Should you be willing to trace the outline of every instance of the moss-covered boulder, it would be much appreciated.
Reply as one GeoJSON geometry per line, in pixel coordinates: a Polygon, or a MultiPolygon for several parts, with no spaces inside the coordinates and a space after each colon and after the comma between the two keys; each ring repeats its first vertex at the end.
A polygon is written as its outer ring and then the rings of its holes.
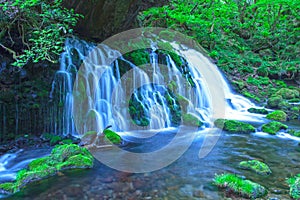
{"type": "Polygon", "coordinates": [[[277,111],[274,111],[266,116],[267,120],[268,119],[279,121],[283,121],[281,122],[287,121],[287,114],[283,111],[279,110],[275,110],[277,111]]]}
{"type": "Polygon", "coordinates": [[[270,97],[267,102],[267,106],[270,108],[279,108],[279,104],[283,101],[283,98],[280,96],[272,96],[274,97],[270,97]]]}
{"type": "Polygon", "coordinates": [[[213,181],[214,184],[219,187],[227,190],[225,191],[229,193],[233,192],[238,195],[242,197],[244,197],[252,199],[259,198],[264,196],[267,194],[267,190],[262,186],[249,180],[245,180],[238,176],[234,174],[226,173],[227,174],[216,175],[213,181]]]}
{"type": "Polygon", "coordinates": [[[282,123],[274,121],[271,122],[266,124],[265,123],[262,127],[262,131],[266,133],[268,133],[274,135],[279,131],[283,129],[284,130],[285,130],[289,127],[288,126],[282,123]]]}
{"type": "Polygon", "coordinates": [[[271,174],[271,171],[269,167],[264,163],[260,161],[256,160],[250,160],[248,161],[243,161],[239,163],[239,167],[243,169],[250,170],[251,170],[257,173],[258,174],[263,175],[267,175],[271,174]]]}
{"type": "Polygon", "coordinates": [[[296,90],[285,88],[283,88],[279,90],[276,94],[277,96],[281,96],[284,99],[290,99],[299,98],[299,92],[296,90]]]}
{"type": "Polygon", "coordinates": [[[116,144],[121,144],[122,142],[122,138],[115,132],[109,129],[105,129],[103,132],[103,133],[105,136],[105,138],[104,139],[111,142],[111,143],[116,144]]]}
{"type": "Polygon", "coordinates": [[[78,168],[92,168],[94,159],[90,152],[86,149],[74,144],[66,144],[64,145],[59,145],[54,148],[49,156],[44,157],[36,159],[29,163],[28,168],[18,171],[17,173],[15,182],[11,182],[0,184],[0,192],[5,193],[15,193],[27,184],[36,181],[47,178],[47,177],[52,176],[63,170],[78,168]]]}
{"type": "Polygon", "coordinates": [[[189,114],[183,114],[182,116],[183,124],[188,126],[192,126],[201,127],[203,124],[198,118],[193,115],[188,113],[189,114]]]}
{"type": "Polygon", "coordinates": [[[290,187],[289,193],[290,195],[293,199],[298,199],[296,200],[300,199],[300,174],[296,175],[296,176],[289,179],[287,181],[290,187]]]}
{"type": "Polygon", "coordinates": [[[234,133],[248,133],[255,132],[255,127],[247,123],[238,121],[236,120],[218,119],[214,121],[214,123],[216,127],[217,127],[226,131],[234,133]]]}
{"type": "Polygon", "coordinates": [[[248,112],[252,113],[263,114],[268,114],[269,113],[266,109],[262,108],[261,109],[259,108],[250,108],[249,107],[248,112]]]}

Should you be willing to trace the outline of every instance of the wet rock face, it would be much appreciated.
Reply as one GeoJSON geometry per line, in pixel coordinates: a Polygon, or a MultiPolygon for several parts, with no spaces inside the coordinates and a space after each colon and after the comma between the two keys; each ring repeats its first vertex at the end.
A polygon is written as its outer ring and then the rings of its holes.
{"type": "Polygon", "coordinates": [[[104,40],[109,37],[122,31],[137,27],[136,18],[139,12],[153,6],[159,6],[164,4],[167,0],[160,1],[138,0],[75,0],[71,1],[65,0],[63,2],[65,7],[69,8],[73,8],[75,12],[84,15],[84,18],[80,20],[76,27],[76,31],[80,34],[81,37],[89,40],[93,40],[99,42],[104,40]]]}

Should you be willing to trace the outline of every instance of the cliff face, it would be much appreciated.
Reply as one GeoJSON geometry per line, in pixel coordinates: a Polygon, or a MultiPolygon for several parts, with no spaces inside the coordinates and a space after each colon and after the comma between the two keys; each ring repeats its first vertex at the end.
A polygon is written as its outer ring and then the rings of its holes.
{"type": "Polygon", "coordinates": [[[108,37],[120,32],[126,30],[133,28],[137,26],[136,17],[140,11],[150,7],[163,5],[167,0],[160,1],[150,0],[75,0],[71,1],[67,0],[64,0],[63,3],[65,7],[69,8],[73,8],[76,12],[81,14],[85,16],[84,19],[80,20],[76,28],[75,29],[80,36],[81,37],[88,40],[92,40],[98,42],[102,41],[108,37]]]}

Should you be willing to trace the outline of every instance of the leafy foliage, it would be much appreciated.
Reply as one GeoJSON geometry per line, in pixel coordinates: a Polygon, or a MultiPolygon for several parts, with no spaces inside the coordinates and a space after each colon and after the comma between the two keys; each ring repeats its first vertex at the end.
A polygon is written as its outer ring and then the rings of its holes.
{"type": "Polygon", "coordinates": [[[73,32],[72,27],[76,25],[77,21],[81,15],[74,13],[74,10],[70,9],[70,10],[62,7],[62,0],[0,0],[0,26],[2,31],[0,33],[0,46],[4,49],[13,54],[14,59],[16,60],[12,65],[21,67],[30,61],[35,63],[44,60],[54,62],[58,61],[57,56],[63,51],[63,45],[66,37],[73,32]],[[23,47],[16,46],[21,43],[23,47]]]}
{"type": "Polygon", "coordinates": [[[272,1],[262,0],[241,0],[237,1],[231,0],[220,1],[210,0],[171,0],[169,4],[162,7],[152,8],[145,11],[138,17],[142,26],[152,26],[167,27],[185,33],[198,41],[208,52],[211,57],[218,60],[218,64],[225,73],[235,81],[243,80],[247,86],[243,88],[238,88],[241,92],[249,95],[246,91],[252,91],[257,94],[259,98],[254,97],[252,98],[259,102],[261,97],[271,96],[273,87],[284,87],[278,84],[272,79],[286,79],[299,81],[300,67],[300,60],[297,58],[300,52],[300,44],[299,40],[300,30],[300,19],[299,15],[300,5],[300,0],[276,0],[272,1]]]}

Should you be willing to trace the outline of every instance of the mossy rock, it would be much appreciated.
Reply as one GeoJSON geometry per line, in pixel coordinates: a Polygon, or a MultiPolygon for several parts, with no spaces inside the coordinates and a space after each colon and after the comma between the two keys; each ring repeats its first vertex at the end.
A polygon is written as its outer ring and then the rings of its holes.
{"type": "Polygon", "coordinates": [[[282,123],[274,121],[271,122],[266,124],[265,123],[262,127],[262,131],[268,133],[272,135],[274,135],[279,131],[283,129],[284,130],[285,130],[289,127],[288,126],[282,123]]]}
{"type": "Polygon", "coordinates": [[[64,162],[61,163],[56,166],[57,170],[61,170],[75,168],[88,168],[93,165],[93,159],[92,159],[89,157],[82,155],[74,155],[69,158],[64,162]]]}
{"type": "Polygon", "coordinates": [[[82,137],[81,140],[84,145],[92,144],[95,140],[97,136],[97,132],[95,131],[90,131],[86,132],[82,137]]]}
{"type": "Polygon", "coordinates": [[[248,133],[255,132],[255,127],[247,123],[238,121],[236,120],[220,119],[216,119],[214,123],[216,127],[224,130],[229,132],[236,133],[248,133]]]}
{"type": "Polygon", "coordinates": [[[259,108],[250,108],[249,107],[248,112],[252,113],[263,114],[268,114],[269,113],[266,109],[262,108],[261,109],[259,108]]]}
{"type": "Polygon", "coordinates": [[[227,174],[216,175],[213,181],[213,183],[217,186],[221,188],[225,188],[228,193],[234,192],[236,194],[242,197],[246,197],[252,199],[259,198],[264,196],[267,194],[267,190],[264,187],[257,183],[253,182],[249,180],[245,180],[238,176],[234,174],[226,173],[227,174]]]}
{"type": "Polygon", "coordinates": [[[109,129],[105,129],[103,132],[105,136],[105,140],[106,139],[112,143],[115,144],[121,144],[122,142],[122,138],[115,132],[109,129]]]}
{"type": "Polygon", "coordinates": [[[284,99],[290,99],[299,98],[299,92],[296,90],[285,88],[283,88],[279,90],[276,94],[276,95],[280,96],[284,99]]]}
{"type": "Polygon", "coordinates": [[[58,172],[64,170],[76,168],[92,168],[94,159],[90,152],[86,149],[78,146],[74,144],[66,144],[64,145],[59,145],[54,148],[49,156],[44,157],[36,159],[30,162],[28,166],[28,169],[24,169],[17,172],[16,178],[15,182],[11,182],[0,184],[0,193],[14,193],[18,191],[27,184],[36,181],[47,178],[47,177],[55,175],[58,172]]]}
{"type": "Polygon", "coordinates": [[[69,158],[76,155],[83,155],[90,158],[94,158],[93,157],[89,151],[85,148],[79,147],[78,145],[72,144],[70,145],[61,145],[57,146],[52,150],[50,158],[54,160],[59,162],[63,162],[67,160],[69,158]]]}
{"type": "Polygon", "coordinates": [[[271,174],[271,171],[269,167],[264,163],[257,160],[250,160],[248,161],[243,161],[239,163],[239,167],[243,169],[251,170],[257,173],[258,174],[263,175],[267,175],[271,174]]]}
{"type": "Polygon", "coordinates": [[[270,108],[279,108],[279,104],[283,101],[283,98],[280,96],[272,96],[274,97],[270,97],[267,102],[267,106],[270,108]]]}
{"type": "Polygon", "coordinates": [[[192,126],[201,127],[203,124],[197,117],[193,115],[188,113],[189,114],[183,114],[182,116],[183,124],[188,126],[192,126]]]}
{"type": "Polygon", "coordinates": [[[296,103],[300,102],[300,98],[296,98],[288,100],[289,103],[296,103]]]}
{"type": "Polygon", "coordinates": [[[287,114],[283,111],[279,110],[275,110],[277,111],[274,111],[266,116],[267,120],[268,119],[279,121],[283,121],[281,122],[287,121],[287,114]]]}
{"type": "Polygon", "coordinates": [[[287,181],[290,187],[289,194],[293,199],[298,199],[296,200],[300,199],[300,174],[296,175],[296,176],[289,179],[287,181]]]}
{"type": "Polygon", "coordinates": [[[9,194],[13,193],[17,191],[17,189],[15,185],[15,183],[11,182],[8,182],[0,184],[0,193],[3,194],[9,194]]]}
{"type": "Polygon", "coordinates": [[[178,94],[177,93],[176,97],[180,105],[183,112],[186,113],[187,112],[187,108],[189,104],[189,100],[183,96],[182,96],[178,94]]]}
{"type": "Polygon", "coordinates": [[[300,137],[300,130],[297,130],[292,129],[288,130],[288,133],[294,136],[299,137],[300,137]]]}
{"type": "Polygon", "coordinates": [[[50,145],[53,146],[57,144],[63,140],[63,138],[61,136],[49,133],[44,133],[44,135],[43,133],[41,137],[43,137],[41,138],[47,141],[49,141],[50,145]]]}

